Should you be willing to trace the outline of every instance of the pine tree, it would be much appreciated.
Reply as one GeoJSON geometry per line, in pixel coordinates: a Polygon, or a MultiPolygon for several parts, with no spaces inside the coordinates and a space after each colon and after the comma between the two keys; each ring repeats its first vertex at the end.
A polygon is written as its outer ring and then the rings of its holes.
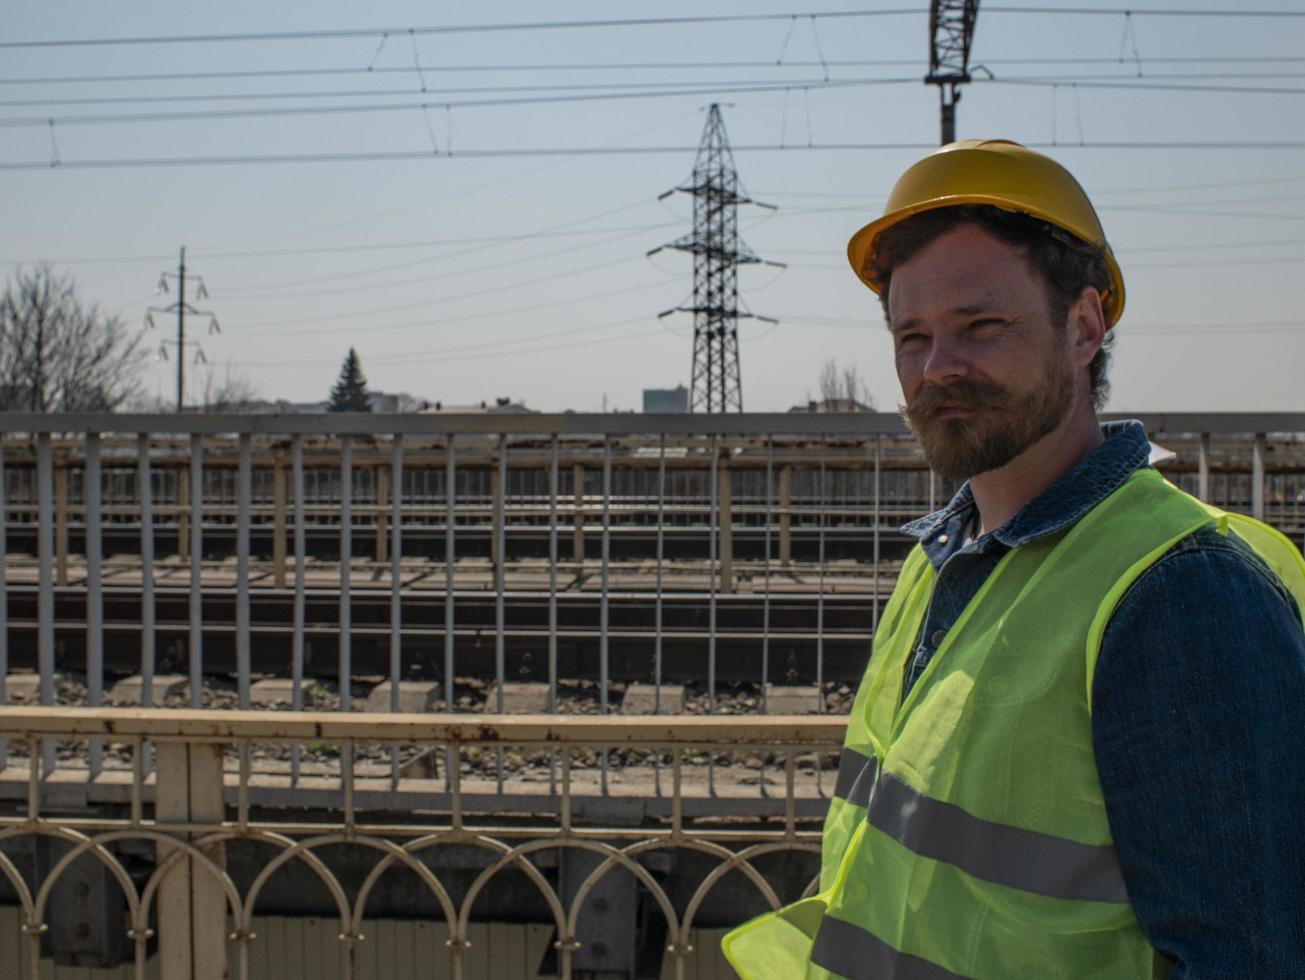
{"type": "Polygon", "coordinates": [[[351,347],[341,369],[339,377],[331,391],[329,400],[328,411],[335,412],[369,412],[371,408],[366,380],[362,372],[360,361],[355,350],[351,347]]]}

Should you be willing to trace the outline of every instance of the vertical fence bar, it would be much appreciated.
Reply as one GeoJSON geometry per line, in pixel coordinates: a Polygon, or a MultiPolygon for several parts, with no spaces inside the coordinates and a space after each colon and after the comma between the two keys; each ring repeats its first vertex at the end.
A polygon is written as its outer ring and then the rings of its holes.
{"type": "MultiPolygon", "coordinates": [[[[454,658],[455,600],[454,590],[456,478],[455,435],[450,431],[446,437],[445,493],[445,597],[444,620],[444,660],[445,712],[453,712],[455,703],[454,658]]],[[[459,761],[455,748],[450,746],[445,751],[445,776],[449,791],[453,793],[453,782],[457,777],[459,761]]]]}
{"type": "MultiPolygon", "coordinates": [[[[401,666],[402,504],[403,458],[403,435],[395,433],[393,440],[390,487],[391,514],[390,527],[391,536],[390,545],[391,583],[390,610],[390,712],[399,712],[401,666]]],[[[391,784],[397,788],[400,772],[400,746],[396,744],[391,747],[391,784]]]]}
{"type": "MultiPolygon", "coordinates": [[[[53,552],[53,469],[51,438],[49,433],[41,432],[37,438],[38,549],[38,641],[39,701],[41,705],[52,705],[54,693],[53,676],[55,664],[54,633],[53,552]]],[[[54,741],[43,739],[41,743],[41,755],[46,773],[52,772],[56,761],[54,741]]]]}
{"type": "Polygon", "coordinates": [[[604,438],[603,451],[603,469],[602,484],[603,490],[600,585],[600,705],[603,715],[609,712],[610,659],[610,580],[611,532],[612,452],[611,436],[607,434],[604,438]]]}
{"type": "MultiPolygon", "coordinates": [[[[609,712],[610,657],[610,594],[611,520],[612,465],[612,444],[610,434],[604,436],[603,446],[601,551],[600,588],[600,712],[605,715],[609,712]]],[[[601,792],[607,794],[608,766],[608,753],[605,746],[601,753],[601,792]]]]}
{"type": "MultiPolygon", "coordinates": [[[[291,441],[293,500],[294,552],[294,591],[292,641],[292,708],[296,711],[303,710],[303,683],[305,652],[305,543],[305,497],[302,435],[294,434],[291,441]]],[[[296,739],[291,748],[291,773],[293,781],[298,781],[301,747],[296,739]]]]}
{"type": "MultiPolygon", "coordinates": [[[[155,554],[151,456],[150,451],[150,434],[141,433],[137,439],[137,476],[140,518],[141,602],[141,707],[148,708],[153,707],[154,680],[156,661],[156,620],[154,563],[155,554]]],[[[142,757],[146,772],[153,770],[152,743],[147,742],[142,745],[142,757]]]]}
{"type": "MultiPolygon", "coordinates": [[[[82,489],[84,506],[87,610],[86,661],[88,700],[92,707],[101,706],[103,696],[103,609],[102,574],[101,440],[98,432],[88,432],[86,438],[86,455],[82,489]]],[[[101,772],[103,744],[100,740],[92,740],[89,745],[89,777],[93,781],[101,772]]]]}
{"type": "Polygon", "coordinates": [[[351,435],[342,435],[340,439],[341,448],[340,475],[341,498],[340,507],[339,605],[338,688],[340,695],[340,711],[350,711],[352,686],[351,643],[351,575],[352,553],[352,490],[353,476],[351,435]]]}
{"type": "Polygon", "coordinates": [[[654,709],[657,714],[661,713],[660,695],[663,677],[663,643],[662,634],[663,612],[663,581],[665,505],[666,451],[666,434],[662,432],[659,439],[657,525],[656,538],[654,663],[654,676],[655,694],[654,709]]]}
{"type": "Polygon", "coordinates": [[[549,473],[549,526],[548,549],[549,558],[548,611],[548,660],[549,686],[548,705],[550,713],[555,712],[557,707],[558,638],[557,573],[558,554],[557,501],[559,490],[559,437],[555,434],[551,438],[549,473]]]}
{"type": "MultiPolygon", "coordinates": [[[[9,668],[8,659],[9,646],[8,641],[8,594],[6,568],[7,550],[7,528],[8,520],[6,479],[4,463],[4,442],[0,438],[0,706],[7,705],[7,677],[9,668]]],[[[0,737],[0,771],[7,769],[7,741],[0,737]]]]}
{"type": "Polygon", "coordinates": [[[286,474],[284,449],[279,447],[274,451],[273,464],[273,505],[274,509],[272,536],[273,582],[275,588],[283,590],[286,586],[286,474]]]}
{"type": "MultiPolygon", "coordinates": [[[[773,435],[767,435],[766,442],[765,494],[763,582],[762,635],[761,689],[760,696],[762,712],[766,714],[768,701],[769,663],[770,594],[771,586],[771,525],[773,502],[772,480],[773,476],[773,435]]],[[[764,791],[765,784],[763,779],[760,783],[764,791]]]]}
{"type": "Polygon", "coordinates": [[[880,608],[880,528],[881,502],[881,435],[876,433],[874,444],[873,497],[872,518],[873,522],[872,539],[873,585],[872,620],[872,634],[877,630],[880,608]]]}
{"type": "Polygon", "coordinates": [[[141,601],[142,631],[141,640],[141,707],[148,708],[153,706],[154,673],[156,664],[154,550],[154,527],[152,489],[152,472],[149,434],[140,434],[137,439],[137,477],[140,519],[141,601]]]}
{"type": "MultiPolygon", "coordinates": [[[[548,664],[549,684],[548,705],[549,713],[557,711],[558,649],[557,566],[558,562],[558,516],[557,501],[559,490],[559,436],[555,434],[551,437],[549,471],[549,527],[548,550],[549,557],[548,612],[548,664]]],[[[557,751],[551,749],[549,773],[550,796],[556,795],[556,775],[557,751]]]]}
{"type": "MultiPolygon", "coordinates": [[[[498,442],[497,475],[494,500],[494,526],[493,539],[495,558],[495,660],[497,701],[496,710],[501,714],[504,709],[505,685],[505,589],[506,541],[507,445],[507,434],[500,433],[498,442]]],[[[503,790],[504,751],[499,747],[496,751],[496,791],[501,794],[503,790]]]]}
{"type": "Polygon", "coordinates": [[[583,574],[583,563],[585,559],[585,516],[584,467],[582,463],[576,462],[572,468],[573,496],[573,560],[576,565],[576,576],[583,574]]]}
{"type": "Polygon", "coordinates": [[[785,465],[780,472],[779,491],[780,498],[779,559],[782,566],[786,568],[791,564],[791,527],[792,523],[791,500],[792,465],[785,465]]]}
{"type": "Polygon", "coordinates": [[[1204,503],[1210,503],[1210,453],[1211,437],[1209,433],[1202,432],[1199,439],[1198,474],[1198,496],[1204,503]]]}
{"type": "Polygon", "coordinates": [[[196,433],[190,437],[189,483],[190,584],[189,607],[189,640],[188,645],[190,706],[200,709],[203,705],[203,583],[202,579],[204,474],[202,436],[196,433]]]}
{"type": "MultiPolygon", "coordinates": [[[[826,567],[826,531],[829,502],[826,453],[827,443],[822,440],[819,453],[819,484],[820,510],[818,528],[818,576],[816,642],[816,678],[817,710],[822,713],[826,710],[823,688],[824,630],[824,602],[826,567]]],[[[817,765],[817,775],[819,778],[819,765],[817,765]]]]}
{"type": "MultiPolygon", "coordinates": [[[[709,510],[708,533],[709,542],[708,625],[708,708],[710,714],[716,714],[716,681],[717,559],[718,555],[717,537],[718,476],[719,456],[718,437],[713,434],[709,440],[709,510]]],[[[714,773],[715,751],[708,747],[708,793],[715,795],[714,773]]]]}
{"type": "Polygon", "coordinates": [[[1263,521],[1265,512],[1265,473],[1266,433],[1256,433],[1254,437],[1252,469],[1252,515],[1255,519],[1263,521]]]}
{"type": "MultiPolygon", "coordinates": [[[[660,699],[663,680],[663,646],[662,635],[663,613],[663,584],[666,462],[666,432],[661,432],[659,436],[656,547],[655,570],[654,649],[654,714],[661,714],[661,704],[660,699]]],[[[657,748],[653,754],[655,794],[661,796],[661,749],[657,748]]]]}
{"type": "Polygon", "coordinates": [[[238,437],[237,539],[236,592],[236,646],[238,701],[241,710],[250,710],[251,655],[250,636],[250,606],[249,583],[251,500],[252,496],[252,434],[243,431],[238,437]]]}
{"type": "Polygon", "coordinates": [[[730,461],[731,457],[730,451],[727,446],[718,477],[719,523],[720,590],[728,595],[735,591],[733,560],[733,513],[732,502],[733,472],[730,461]]]}
{"type": "Polygon", "coordinates": [[[711,435],[709,442],[710,471],[709,476],[709,509],[708,532],[709,553],[708,586],[708,674],[709,712],[716,713],[716,632],[717,610],[717,565],[718,557],[717,524],[719,449],[716,435],[711,435]]]}
{"type": "Polygon", "coordinates": [[[57,587],[64,588],[68,586],[68,552],[69,524],[68,503],[69,465],[68,452],[64,450],[54,469],[55,519],[55,579],[57,587]]]}
{"type": "Polygon", "coordinates": [[[497,481],[493,503],[494,516],[493,545],[496,554],[494,573],[495,599],[495,673],[497,697],[495,710],[501,714],[504,709],[505,661],[505,571],[506,561],[505,504],[507,477],[507,434],[500,434],[498,439],[497,468],[497,481]]]}

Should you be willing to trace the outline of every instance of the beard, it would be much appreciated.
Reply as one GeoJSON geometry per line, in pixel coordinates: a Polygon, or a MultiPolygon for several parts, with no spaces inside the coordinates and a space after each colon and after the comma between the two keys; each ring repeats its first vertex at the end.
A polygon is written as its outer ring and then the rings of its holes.
{"type": "Polygon", "coordinates": [[[899,405],[899,411],[921,444],[926,459],[937,474],[945,479],[965,479],[1002,467],[1024,452],[1027,448],[1056,429],[1073,402],[1073,376],[1071,368],[1058,356],[1050,359],[1039,384],[1027,392],[1014,393],[992,382],[964,379],[943,387],[931,385],[923,389],[909,405],[899,405]],[[943,407],[970,411],[971,415],[952,419],[938,416],[943,407]]]}

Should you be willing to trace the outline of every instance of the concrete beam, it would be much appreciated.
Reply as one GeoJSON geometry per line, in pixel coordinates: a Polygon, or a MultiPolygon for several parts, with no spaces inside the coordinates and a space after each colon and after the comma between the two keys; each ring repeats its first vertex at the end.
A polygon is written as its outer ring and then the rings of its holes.
{"type": "Polygon", "coordinates": [[[685,689],[683,685],[657,685],[641,683],[628,684],[620,709],[622,715],[680,714],[684,713],[685,689]]]}
{"type": "Polygon", "coordinates": [[[810,685],[782,685],[768,684],[766,692],[766,713],[774,715],[798,715],[819,713],[821,693],[819,689],[810,685]]]}
{"type": "MultiPolygon", "coordinates": [[[[426,713],[436,710],[441,697],[441,686],[439,682],[431,681],[398,681],[398,711],[402,713],[426,713]]],[[[392,694],[392,683],[387,680],[374,687],[367,697],[366,708],[367,712],[386,713],[391,712],[392,694]]]]}
{"type": "MultiPolygon", "coordinates": [[[[279,703],[293,704],[294,683],[292,678],[263,678],[253,683],[250,689],[251,704],[255,706],[267,706],[279,703]]],[[[318,682],[312,678],[302,678],[300,685],[301,693],[318,682]]]]}
{"type": "MultiPolygon", "coordinates": [[[[540,682],[508,682],[503,685],[502,713],[507,714],[544,714],[548,713],[549,684],[540,682]]],[[[497,683],[490,686],[483,710],[489,713],[496,713],[498,709],[498,698],[497,683]]]]}
{"type": "MultiPolygon", "coordinates": [[[[112,704],[125,705],[141,705],[145,685],[144,678],[140,675],[132,675],[117,682],[110,691],[109,700],[112,704]]],[[[152,704],[161,705],[166,698],[184,693],[188,687],[189,679],[186,675],[171,674],[167,675],[155,675],[152,679],[152,704]]]]}

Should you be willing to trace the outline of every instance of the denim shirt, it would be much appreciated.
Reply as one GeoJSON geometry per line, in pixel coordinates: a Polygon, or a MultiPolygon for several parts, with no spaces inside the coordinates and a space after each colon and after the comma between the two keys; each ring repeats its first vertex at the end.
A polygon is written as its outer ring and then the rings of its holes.
{"type": "MultiPolygon", "coordinates": [[[[1174,964],[1174,979],[1305,977],[1305,636],[1294,600],[1254,553],[1237,539],[1202,529],[1177,544],[1136,580],[1121,599],[1104,633],[1092,691],[1092,739],[1109,825],[1134,912],[1148,941],[1174,964]]],[[[968,542],[965,532],[979,522],[968,482],[943,509],[903,526],[904,532],[918,539],[938,578],[906,673],[904,692],[912,687],[946,635],[1006,551],[1078,521],[1148,461],[1150,446],[1140,422],[1104,423],[1105,441],[999,528],[968,542]]]]}

